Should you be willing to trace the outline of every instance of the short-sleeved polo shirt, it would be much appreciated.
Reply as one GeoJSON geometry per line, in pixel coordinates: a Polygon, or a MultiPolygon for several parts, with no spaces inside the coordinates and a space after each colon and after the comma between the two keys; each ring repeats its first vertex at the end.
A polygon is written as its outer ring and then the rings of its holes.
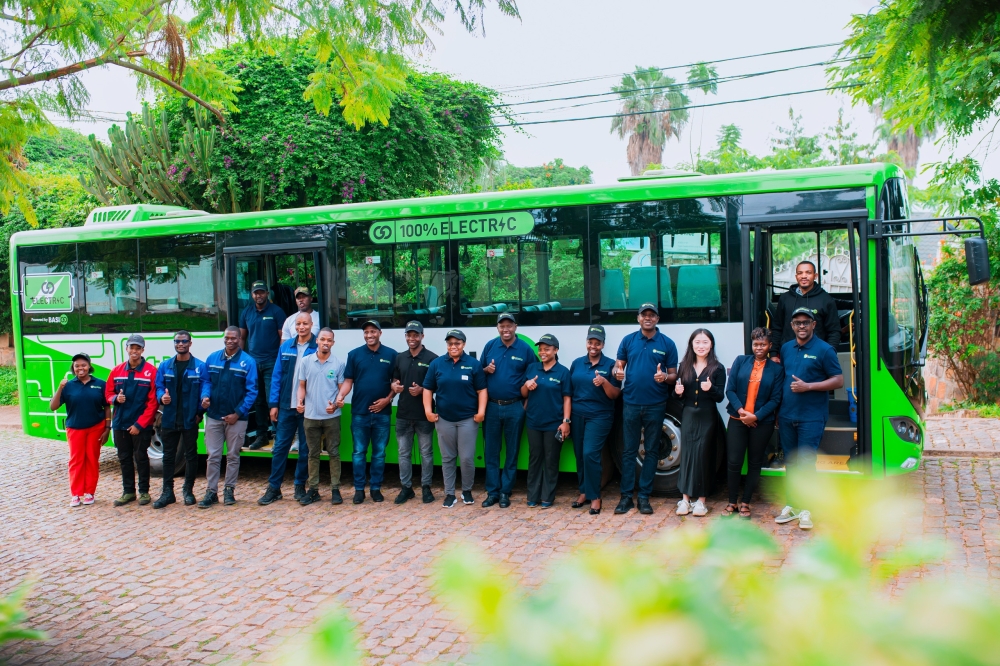
{"type": "Polygon", "coordinates": [[[63,387],[61,394],[61,404],[66,406],[67,416],[64,427],[76,429],[84,429],[92,427],[105,420],[105,409],[107,405],[104,394],[106,381],[93,377],[85,384],[75,377],[63,387]]]}
{"type": "Polygon", "coordinates": [[[426,421],[422,395],[414,396],[410,394],[408,390],[414,383],[421,387],[432,362],[438,356],[424,346],[415,357],[408,348],[397,355],[392,379],[398,379],[404,390],[398,396],[396,415],[397,419],[406,419],[420,421],[426,421]]]}
{"type": "Polygon", "coordinates": [[[340,385],[344,382],[345,366],[335,355],[331,354],[323,362],[316,353],[305,357],[297,364],[294,392],[297,401],[298,381],[305,381],[306,385],[304,417],[313,420],[324,420],[336,417],[341,415],[341,409],[337,408],[331,413],[326,412],[329,402],[335,403],[340,385]]]}
{"type": "Polygon", "coordinates": [[[814,335],[806,344],[800,346],[795,339],[786,343],[781,347],[781,359],[785,372],[780,418],[798,421],[827,421],[829,414],[829,393],[825,391],[811,391],[800,393],[793,392],[790,387],[794,376],[808,383],[820,382],[843,373],[835,349],[826,342],[814,335]]]}
{"type": "Polygon", "coordinates": [[[255,303],[251,302],[241,313],[239,321],[239,328],[248,330],[247,339],[247,352],[255,361],[274,364],[281,342],[281,329],[286,317],[283,309],[269,301],[262,310],[258,310],[255,303]]]}
{"type": "Polygon", "coordinates": [[[529,428],[539,431],[552,431],[557,429],[563,421],[563,397],[572,395],[573,388],[569,369],[557,362],[549,370],[545,370],[542,362],[536,362],[527,367],[526,380],[536,378],[537,388],[528,393],[526,408],[526,423],[529,428]]]}
{"type": "Polygon", "coordinates": [[[457,422],[473,417],[478,411],[478,397],[477,392],[487,388],[487,379],[481,363],[464,352],[457,362],[447,355],[437,357],[431,362],[423,383],[424,389],[436,392],[437,413],[441,419],[451,422],[457,422]]]}
{"type": "Polygon", "coordinates": [[[498,336],[487,343],[483,350],[481,361],[484,367],[493,362],[495,366],[495,372],[486,375],[488,395],[491,400],[507,400],[520,399],[520,388],[525,380],[525,373],[528,366],[538,360],[531,346],[523,340],[516,337],[511,346],[507,347],[498,336]]]}
{"type": "Polygon", "coordinates": [[[676,345],[671,339],[657,330],[651,338],[644,336],[641,330],[627,335],[622,341],[618,350],[617,359],[626,362],[626,375],[623,387],[624,403],[640,406],[653,405],[666,402],[673,388],[672,384],[656,382],[654,378],[658,364],[665,373],[669,367],[677,368],[678,362],[678,354],[676,345]]]}
{"type": "MultiPolygon", "coordinates": [[[[392,378],[397,352],[382,344],[373,352],[367,345],[363,345],[349,352],[345,369],[344,378],[353,380],[352,414],[369,414],[369,408],[372,403],[390,395],[392,378]]],[[[392,406],[388,406],[378,413],[388,413],[392,406]]]]}
{"type": "Polygon", "coordinates": [[[605,379],[614,386],[620,388],[621,384],[614,375],[613,370],[615,363],[611,358],[602,354],[597,363],[593,364],[586,355],[574,360],[570,368],[570,373],[573,390],[572,399],[573,411],[585,415],[589,418],[603,418],[614,419],[614,401],[608,397],[603,388],[594,385],[595,372],[605,379]]]}

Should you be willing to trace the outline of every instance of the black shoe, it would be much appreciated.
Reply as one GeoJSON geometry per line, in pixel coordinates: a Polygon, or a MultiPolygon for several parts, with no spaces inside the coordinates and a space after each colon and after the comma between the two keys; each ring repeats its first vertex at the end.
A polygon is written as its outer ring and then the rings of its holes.
{"type": "Polygon", "coordinates": [[[331,504],[335,505],[339,505],[343,503],[343,500],[339,488],[332,490],[331,497],[331,504]]]}
{"type": "Polygon", "coordinates": [[[379,503],[384,501],[384,497],[380,490],[381,489],[371,489],[370,494],[373,502],[379,503]]]}
{"type": "Polygon", "coordinates": [[[175,494],[172,489],[168,490],[164,490],[156,501],[152,505],[154,509],[161,509],[176,502],[175,494]]]}
{"type": "Polygon", "coordinates": [[[403,504],[410,499],[415,498],[415,494],[411,487],[403,487],[402,489],[393,502],[398,505],[403,504]]]}
{"type": "Polygon", "coordinates": [[[299,500],[300,505],[306,506],[312,503],[320,500],[320,495],[317,489],[313,488],[306,493],[303,498],[299,500]]]}
{"type": "Polygon", "coordinates": [[[554,504],[554,502],[543,502],[539,505],[541,509],[547,509],[551,508],[554,504]]]}
{"type": "Polygon", "coordinates": [[[589,513],[591,515],[599,515],[601,512],[601,508],[593,509],[595,508],[590,508],[589,513]]]}
{"type": "Polygon", "coordinates": [[[613,512],[618,515],[628,513],[634,506],[632,498],[629,496],[622,495],[620,501],[613,512]]]}
{"type": "Polygon", "coordinates": [[[482,503],[482,507],[487,508],[491,507],[495,505],[499,502],[499,497],[495,495],[488,495],[486,499],[482,503]]]}
{"type": "Polygon", "coordinates": [[[263,448],[268,445],[269,441],[268,437],[259,437],[247,447],[250,450],[259,450],[263,448]]]}
{"type": "Polygon", "coordinates": [[[507,508],[511,506],[510,498],[510,494],[501,494],[499,501],[499,508],[507,508]]]}
{"type": "Polygon", "coordinates": [[[294,500],[298,501],[302,499],[306,494],[305,486],[302,484],[294,484],[294,500]]]}
{"type": "Polygon", "coordinates": [[[365,494],[364,490],[356,490],[354,494],[353,501],[354,504],[362,504],[365,500],[365,494]]]}
{"type": "Polygon", "coordinates": [[[193,493],[193,489],[188,487],[184,487],[182,491],[183,500],[185,505],[188,506],[194,505],[197,501],[193,493]]]}
{"type": "Polygon", "coordinates": [[[539,507],[539,502],[527,501],[527,506],[530,508],[535,508],[539,507]]]}
{"type": "Polygon", "coordinates": [[[470,505],[474,504],[474,499],[471,491],[463,491],[462,494],[463,503],[466,505],[470,505]]]}
{"type": "Polygon", "coordinates": [[[653,509],[650,503],[648,498],[640,497],[638,499],[638,507],[640,513],[646,515],[650,515],[654,513],[653,509]]]}
{"type": "Polygon", "coordinates": [[[206,509],[211,508],[212,505],[218,503],[218,494],[214,491],[208,490],[202,500],[198,504],[198,508],[202,509],[206,509]]]}
{"type": "Polygon", "coordinates": [[[263,507],[283,498],[280,489],[274,488],[269,485],[266,491],[258,500],[257,503],[263,507]]]}
{"type": "Polygon", "coordinates": [[[434,502],[435,498],[429,485],[423,485],[422,488],[422,503],[429,503],[434,502]]]}
{"type": "Polygon", "coordinates": [[[455,505],[456,501],[456,497],[453,495],[446,495],[443,504],[444,508],[451,508],[455,505]]]}
{"type": "Polygon", "coordinates": [[[226,486],[224,489],[224,505],[229,506],[234,505],[236,502],[234,494],[234,488],[230,486],[226,486]]]}
{"type": "Polygon", "coordinates": [[[583,501],[575,501],[571,504],[571,508],[576,509],[582,508],[590,503],[586,500],[583,501]]]}

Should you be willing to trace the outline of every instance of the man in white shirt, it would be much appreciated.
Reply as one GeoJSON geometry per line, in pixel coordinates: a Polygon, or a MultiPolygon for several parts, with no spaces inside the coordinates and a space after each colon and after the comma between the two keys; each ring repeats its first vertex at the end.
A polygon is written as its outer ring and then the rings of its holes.
{"type": "Polygon", "coordinates": [[[294,296],[298,310],[295,314],[288,316],[285,320],[282,327],[281,338],[282,342],[289,339],[296,337],[296,332],[294,326],[296,318],[301,312],[310,315],[312,322],[311,332],[314,337],[318,334],[320,326],[320,320],[318,311],[311,309],[312,299],[308,287],[298,286],[294,292],[294,296]]]}
{"type": "Polygon", "coordinates": [[[331,503],[335,505],[343,503],[339,488],[341,468],[340,454],[341,409],[336,404],[340,386],[344,383],[345,365],[330,352],[334,344],[334,331],[329,328],[322,328],[316,340],[317,348],[316,353],[303,358],[297,369],[298,390],[297,395],[299,413],[304,415],[304,426],[308,449],[308,490],[305,496],[299,500],[303,507],[320,499],[319,490],[320,454],[325,447],[329,455],[331,483],[331,503]]]}

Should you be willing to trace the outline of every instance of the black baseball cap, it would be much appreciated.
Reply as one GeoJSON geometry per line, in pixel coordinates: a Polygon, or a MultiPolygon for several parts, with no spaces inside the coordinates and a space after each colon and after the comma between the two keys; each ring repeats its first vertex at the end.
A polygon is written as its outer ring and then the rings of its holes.
{"type": "Polygon", "coordinates": [[[126,347],[134,345],[137,345],[143,348],[145,347],[145,343],[144,339],[141,335],[137,334],[133,334],[128,337],[126,343],[126,347]]]}
{"type": "Polygon", "coordinates": [[[505,320],[508,320],[516,324],[516,320],[513,314],[508,312],[504,312],[499,315],[497,319],[497,324],[505,320]]]}
{"type": "Polygon", "coordinates": [[[269,291],[264,281],[255,281],[252,285],[251,289],[251,293],[254,293],[258,291],[265,291],[265,292],[269,291]]]}
{"type": "Polygon", "coordinates": [[[76,354],[72,357],[71,362],[75,362],[76,360],[80,359],[87,360],[88,364],[92,364],[90,356],[86,353],[81,352],[76,354]]]}
{"type": "Polygon", "coordinates": [[[550,334],[545,334],[540,337],[536,344],[537,345],[543,344],[559,348],[559,341],[554,335],[550,334]]]}
{"type": "Polygon", "coordinates": [[[648,310],[652,310],[653,312],[658,314],[658,309],[656,305],[652,303],[648,302],[642,304],[639,309],[637,313],[641,315],[644,311],[648,310]]]}
{"type": "Polygon", "coordinates": [[[816,320],[816,316],[815,312],[811,309],[806,307],[801,307],[794,310],[792,314],[792,318],[798,315],[805,315],[815,321],[816,320]]]}
{"type": "Polygon", "coordinates": [[[405,325],[404,333],[413,331],[423,335],[423,331],[424,332],[422,324],[418,321],[410,321],[405,325]]]}
{"type": "Polygon", "coordinates": [[[445,340],[447,341],[450,338],[454,338],[459,340],[463,342],[467,342],[467,337],[461,330],[455,329],[450,329],[446,334],[445,340]]]}
{"type": "Polygon", "coordinates": [[[606,333],[604,327],[600,325],[591,325],[588,330],[587,339],[597,339],[603,342],[606,340],[606,333]]]}
{"type": "Polygon", "coordinates": [[[362,329],[366,328],[369,326],[373,326],[381,331],[382,329],[380,323],[376,320],[372,319],[364,322],[362,329]]]}

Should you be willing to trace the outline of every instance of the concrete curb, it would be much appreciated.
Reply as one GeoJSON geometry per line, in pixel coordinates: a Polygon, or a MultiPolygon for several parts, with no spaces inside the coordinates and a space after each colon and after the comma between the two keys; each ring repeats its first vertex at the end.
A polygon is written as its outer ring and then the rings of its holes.
{"type": "Polygon", "coordinates": [[[939,450],[929,449],[923,451],[923,457],[928,458],[1000,458],[1000,451],[992,450],[939,450]]]}

